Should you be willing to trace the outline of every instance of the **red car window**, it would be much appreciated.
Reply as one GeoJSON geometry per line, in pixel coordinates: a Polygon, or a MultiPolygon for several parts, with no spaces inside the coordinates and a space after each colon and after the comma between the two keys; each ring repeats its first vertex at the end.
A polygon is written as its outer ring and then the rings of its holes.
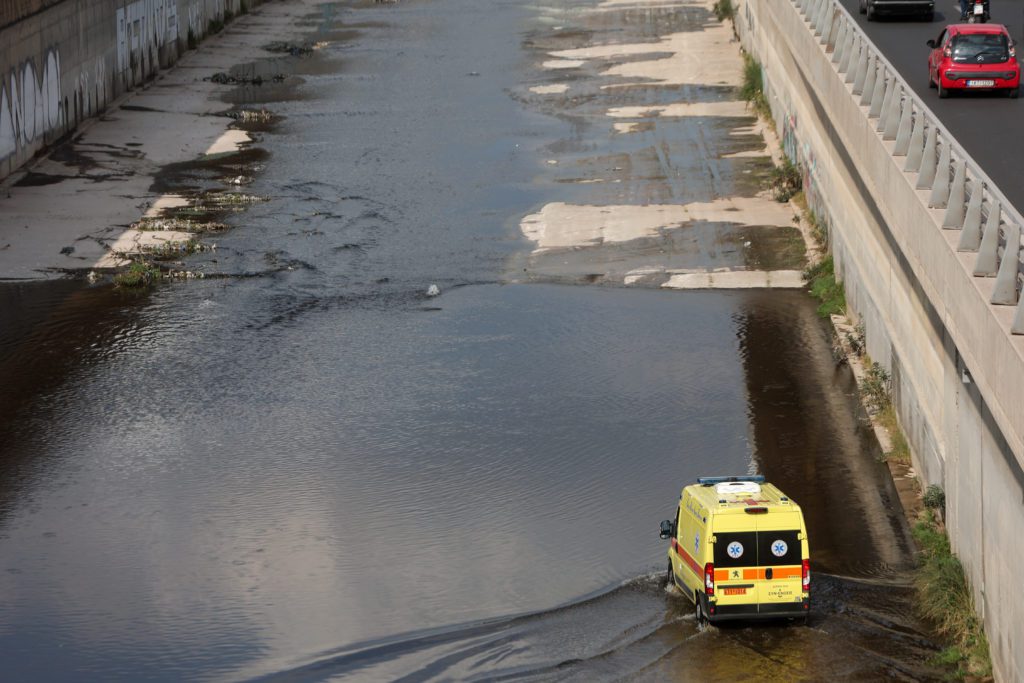
{"type": "Polygon", "coordinates": [[[955,37],[952,42],[952,57],[954,62],[981,64],[1006,62],[1009,58],[1009,44],[1008,37],[1004,34],[986,33],[988,34],[961,34],[955,37]]]}

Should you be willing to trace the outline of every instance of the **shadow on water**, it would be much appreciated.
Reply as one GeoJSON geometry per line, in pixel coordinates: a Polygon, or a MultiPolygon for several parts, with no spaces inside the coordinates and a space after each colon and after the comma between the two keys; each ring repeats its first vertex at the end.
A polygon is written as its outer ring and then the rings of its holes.
{"type": "Polygon", "coordinates": [[[52,418],[62,399],[62,387],[79,369],[90,368],[119,353],[147,334],[138,314],[138,306],[148,301],[148,294],[86,285],[80,282],[66,280],[53,282],[10,283],[0,286],[0,380],[4,389],[0,392],[0,517],[7,508],[7,491],[17,492],[20,487],[15,483],[46,464],[38,462],[33,449],[24,445],[25,440],[38,442],[40,433],[46,441],[57,436],[52,418]],[[46,401],[38,401],[39,396],[48,396],[46,401]]]}

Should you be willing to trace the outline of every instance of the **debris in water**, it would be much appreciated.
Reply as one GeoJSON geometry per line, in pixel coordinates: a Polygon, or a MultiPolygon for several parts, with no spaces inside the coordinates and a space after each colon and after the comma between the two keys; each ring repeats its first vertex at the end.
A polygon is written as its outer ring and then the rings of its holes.
{"type": "Polygon", "coordinates": [[[74,246],[66,246],[66,247],[61,248],[60,253],[64,255],[68,255],[72,254],[75,250],[74,246]]]}
{"type": "Polygon", "coordinates": [[[283,41],[275,41],[264,47],[265,50],[276,53],[287,53],[293,56],[301,56],[310,54],[313,50],[313,46],[309,43],[295,44],[283,41]]]}
{"type": "Polygon", "coordinates": [[[431,284],[426,291],[426,295],[429,297],[435,297],[439,295],[440,291],[439,287],[435,284],[431,284]]]}

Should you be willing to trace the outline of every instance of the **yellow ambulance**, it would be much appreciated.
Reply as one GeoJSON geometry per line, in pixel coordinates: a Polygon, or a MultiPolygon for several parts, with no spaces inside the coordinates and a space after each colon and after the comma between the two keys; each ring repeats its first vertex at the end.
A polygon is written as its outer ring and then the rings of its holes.
{"type": "Polygon", "coordinates": [[[791,618],[805,620],[809,610],[810,569],[807,533],[800,507],[761,476],[705,477],[683,489],[675,518],[661,522],[661,538],[671,539],[668,554],[668,581],[694,601],[697,625],[735,619],[791,618]]]}

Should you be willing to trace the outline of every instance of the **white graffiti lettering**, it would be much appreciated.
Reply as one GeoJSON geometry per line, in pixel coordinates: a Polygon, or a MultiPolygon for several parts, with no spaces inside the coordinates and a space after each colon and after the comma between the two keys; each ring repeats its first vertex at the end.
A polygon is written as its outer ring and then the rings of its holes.
{"type": "Polygon", "coordinates": [[[117,71],[128,84],[133,84],[144,76],[142,68],[137,73],[135,67],[144,63],[150,49],[158,49],[178,39],[177,0],[137,0],[116,11],[117,47],[117,71]]]}
{"type": "Polygon", "coordinates": [[[11,71],[5,83],[0,83],[0,159],[6,158],[17,152],[19,147],[24,147],[33,143],[39,138],[60,127],[62,123],[60,69],[60,60],[58,52],[52,49],[45,57],[41,73],[37,73],[34,61],[30,60],[11,71]]]}

